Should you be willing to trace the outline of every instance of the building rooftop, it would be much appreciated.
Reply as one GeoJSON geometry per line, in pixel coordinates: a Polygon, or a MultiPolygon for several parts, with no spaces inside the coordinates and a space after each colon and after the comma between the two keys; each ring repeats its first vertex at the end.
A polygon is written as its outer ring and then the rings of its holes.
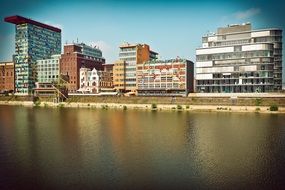
{"type": "Polygon", "coordinates": [[[7,22],[12,23],[17,25],[27,23],[31,24],[44,28],[57,32],[61,32],[61,29],[55,27],[42,23],[41,23],[37,21],[35,21],[31,19],[26,18],[21,16],[15,15],[16,16],[11,16],[4,18],[4,21],[7,22]]]}
{"type": "Polygon", "coordinates": [[[1,60],[0,65],[14,65],[14,62],[12,61],[2,61],[1,60]]]}
{"type": "Polygon", "coordinates": [[[124,42],[121,46],[120,44],[120,48],[126,48],[140,46],[150,46],[147,44],[140,44],[142,43],[131,44],[127,42],[124,42]]]}
{"type": "Polygon", "coordinates": [[[94,46],[85,44],[86,43],[80,42],[74,42],[70,43],[65,43],[64,46],[74,46],[72,45],[82,47],[86,47],[94,49],[101,51],[100,47],[99,46],[95,46],[94,44],[94,46]]]}
{"type": "Polygon", "coordinates": [[[151,53],[154,54],[158,55],[158,53],[154,51],[150,50],[151,53]]]}
{"type": "Polygon", "coordinates": [[[253,29],[251,27],[251,23],[244,23],[242,24],[231,24],[224,27],[219,27],[217,31],[218,32],[208,32],[207,34],[203,35],[203,37],[220,36],[220,35],[231,34],[249,33],[254,32],[267,31],[274,30],[278,30],[282,31],[282,29],[278,28],[271,28],[253,29]],[[221,33],[221,30],[225,30],[223,31],[221,33]]]}

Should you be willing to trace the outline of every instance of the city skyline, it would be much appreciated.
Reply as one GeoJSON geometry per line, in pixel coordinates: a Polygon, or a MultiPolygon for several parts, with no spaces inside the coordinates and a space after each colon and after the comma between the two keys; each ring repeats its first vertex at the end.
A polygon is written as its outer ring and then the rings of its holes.
{"type": "Polygon", "coordinates": [[[14,52],[14,27],[4,22],[4,17],[16,14],[30,18],[62,29],[62,47],[66,42],[71,43],[77,41],[98,46],[103,52],[103,56],[106,60],[106,63],[112,63],[118,59],[119,47],[123,42],[136,43],[145,43],[150,45],[152,49],[156,50],[159,54],[159,59],[169,59],[177,56],[195,61],[195,49],[201,46],[201,37],[209,32],[215,32],[216,28],[225,26],[229,24],[236,24],[248,22],[252,23],[254,29],[266,28],[271,27],[283,29],[284,25],[281,19],[284,15],[282,8],[277,2],[268,4],[266,1],[234,1],[230,2],[224,1],[215,1],[217,2],[205,1],[201,2],[195,1],[177,1],[173,2],[169,1],[165,2],[161,1],[142,1],[138,2],[130,1],[97,1],[71,2],[63,1],[59,2],[53,1],[49,2],[45,1],[29,1],[22,4],[17,0],[12,1],[3,1],[1,11],[0,39],[1,43],[0,61],[10,61],[14,52]]]}

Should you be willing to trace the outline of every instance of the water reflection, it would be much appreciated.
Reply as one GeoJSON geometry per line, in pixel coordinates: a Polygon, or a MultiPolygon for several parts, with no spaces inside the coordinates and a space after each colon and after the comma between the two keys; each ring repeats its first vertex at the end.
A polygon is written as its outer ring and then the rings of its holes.
{"type": "Polygon", "coordinates": [[[212,113],[193,113],[159,112],[101,110],[83,109],[52,109],[16,107],[0,107],[0,151],[1,165],[6,174],[5,178],[1,178],[0,184],[9,188],[26,187],[30,188],[91,189],[95,187],[103,189],[130,189],[137,188],[141,189],[158,188],[221,188],[225,189],[242,188],[265,189],[273,187],[283,187],[285,151],[285,131],[284,127],[285,115],[212,113]]]}

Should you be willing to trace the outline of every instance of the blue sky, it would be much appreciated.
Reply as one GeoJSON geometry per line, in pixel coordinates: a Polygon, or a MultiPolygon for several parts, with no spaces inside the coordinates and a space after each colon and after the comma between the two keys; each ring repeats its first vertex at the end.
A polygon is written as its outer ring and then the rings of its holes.
{"type": "Polygon", "coordinates": [[[62,28],[62,40],[63,44],[78,40],[87,44],[98,45],[102,51],[107,63],[111,63],[118,58],[118,47],[122,42],[137,43],[146,43],[150,45],[152,50],[157,51],[160,55],[160,59],[174,58],[177,56],[195,61],[195,49],[201,45],[201,37],[209,31],[215,32],[217,28],[229,24],[234,24],[247,22],[251,22],[255,29],[271,27],[285,28],[285,10],[284,12],[285,3],[274,0],[269,1],[259,0],[224,0],[212,1],[208,0],[192,1],[174,0],[176,1],[148,0],[133,1],[129,0],[120,1],[116,0],[73,1],[37,0],[0,0],[1,5],[0,10],[1,21],[0,22],[0,61],[10,60],[14,51],[14,37],[15,29],[13,25],[3,21],[4,17],[17,14],[26,17],[62,28]]]}

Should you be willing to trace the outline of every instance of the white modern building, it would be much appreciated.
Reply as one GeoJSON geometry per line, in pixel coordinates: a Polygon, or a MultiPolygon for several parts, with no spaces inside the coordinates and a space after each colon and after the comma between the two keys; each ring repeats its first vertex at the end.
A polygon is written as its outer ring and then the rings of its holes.
{"type": "Polygon", "coordinates": [[[282,89],[282,30],[275,28],[252,30],[251,23],[247,23],[239,25],[230,25],[226,27],[218,28],[217,33],[208,34],[202,38],[202,47],[197,49],[196,50],[196,91],[212,93],[217,92],[267,92],[278,91],[282,89]]]}
{"type": "Polygon", "coordinates": [[[37,74],[37,82],[44,83],[57,82],[59,77],[59,61],[61,56],[60,54],[58,55],[53,55],[49,58],[47,59],[43,59],[37,60],[36,68],[37,74]]]}

